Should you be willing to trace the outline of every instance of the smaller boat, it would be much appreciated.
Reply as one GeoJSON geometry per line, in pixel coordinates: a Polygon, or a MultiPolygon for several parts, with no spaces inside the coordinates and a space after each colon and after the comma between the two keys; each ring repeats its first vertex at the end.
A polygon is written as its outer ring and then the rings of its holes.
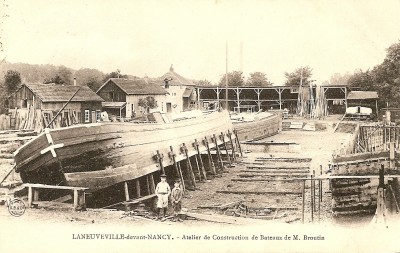
{"type": "Polygon", "coordinates": [[[237,132],[239,140],[244,141],[252,141],[261,139],[277,134],[282,128],[282,117],[280,113],[273,113],[260,111],[255,113],[249,112],[251,113],[246,112],[238,113],[231,114],[231,120],[233,124],[234,128],[237,132]]]}

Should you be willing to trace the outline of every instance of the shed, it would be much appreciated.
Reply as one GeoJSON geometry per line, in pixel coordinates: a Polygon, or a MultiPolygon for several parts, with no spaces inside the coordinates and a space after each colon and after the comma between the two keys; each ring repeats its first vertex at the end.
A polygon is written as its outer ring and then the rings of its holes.
{"type": "MultiPolygon", "coordinates": [[[[68,126],[74,124],[95,122],[99,120],[102,107],[101,104],[104,100],[86,86],[75,86],[48,84],[24,84],[15,92],[12,99],[13,103],[11,108],[15,108],[19,111],[20,121],[29,119],[30,123],[35,124],[39,120],[37,127],[41,126],[45,127],[62,108],[63,108],[58,117],[54,121],[53,127],[57,127],[68,126]]],[[[24,128],[31,126],[28,122],[24,128]]]]}
{"type": "Polygon", "coordinates": [[[378,107],[377,102],[379,97],[377,92],[375,91],[350,91],[347,96],[347,105],[348,107],[357,106],[367,107],[371,108],[374,112],[377,117],[378,115],[378,107]]]}
{"type": "Polygon", "coordinates": [[[110,78],[95,92],[106,101],[104,109],[111,115],[124,118],[132,118],[136,115],[146,113],[143,108],[139,107],[138,103],[141,98],[154,97],[157,102],[157,108],[155,108],[151,111],[165,111],[165,97],[168,92],[162,87],[155,82],[144,79],[110,78]]]}

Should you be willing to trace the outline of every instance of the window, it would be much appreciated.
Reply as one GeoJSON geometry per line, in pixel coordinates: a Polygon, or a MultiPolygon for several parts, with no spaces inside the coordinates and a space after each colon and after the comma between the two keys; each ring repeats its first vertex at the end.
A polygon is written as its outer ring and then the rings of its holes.
{"type": "Polygon", "coordinates": [[[26,99],[22,99],[21,102],[21,108],[28,108],[28,100],[26,99]]]}
{"type": "Polygon", "coordinates": [[[98,110],[96,112],[96,121],[99,122],[101,121],[101,112],[102,111],[98,110]]]}
{"type": "Polygon", "coordinates": [[[85,110],[84,118],[84,122],[86,123],[90,122],[90,110],[85,110]]]}

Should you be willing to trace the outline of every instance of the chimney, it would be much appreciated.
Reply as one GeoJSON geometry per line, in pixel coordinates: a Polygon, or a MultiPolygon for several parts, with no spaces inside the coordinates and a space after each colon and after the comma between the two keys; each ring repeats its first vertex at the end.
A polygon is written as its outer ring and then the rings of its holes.
{"type": "Polygon", "coordinates": [[[74,77],[73,85],[76,86],[76,77],[74,77]]]}

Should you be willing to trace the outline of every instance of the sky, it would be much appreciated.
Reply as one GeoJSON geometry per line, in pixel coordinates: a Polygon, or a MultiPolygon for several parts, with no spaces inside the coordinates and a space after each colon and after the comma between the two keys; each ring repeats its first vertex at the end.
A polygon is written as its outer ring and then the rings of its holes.
{"type": "Polygon", "coordinates": [[[226,44],[228,55],[228,71],[239,70],[243,71],[245,76],[252,72],[259,71],[264,72],[275,85],[281,85],[285,80],[284,73],[293,71],[302,66],[310,66],[313,70],[313,77],[318,83],[327,80],[335,73],[352,73],[357,69],[365,70],[381,63],[386,55],[386,49],[392,44],[400,41],[400,0],[373,1],[363,0],[344,0],[340,1],[304,0],[291,1],[279,0],[249,0],[243,1],[229,0],[172,0],[164,1],[115,0],[111,1],[93,0],[0,0],[2,58],[11,63],[21,62],[35,64],[47,64],[62,65],[76,69],[85,68],[95,68],[107,73],[119,69],[123,73],[138,76],[158,77],[167,72],[172,63],[176,72],[190,79],[206,79],[217,83],[226,70],[226,44]]]}

